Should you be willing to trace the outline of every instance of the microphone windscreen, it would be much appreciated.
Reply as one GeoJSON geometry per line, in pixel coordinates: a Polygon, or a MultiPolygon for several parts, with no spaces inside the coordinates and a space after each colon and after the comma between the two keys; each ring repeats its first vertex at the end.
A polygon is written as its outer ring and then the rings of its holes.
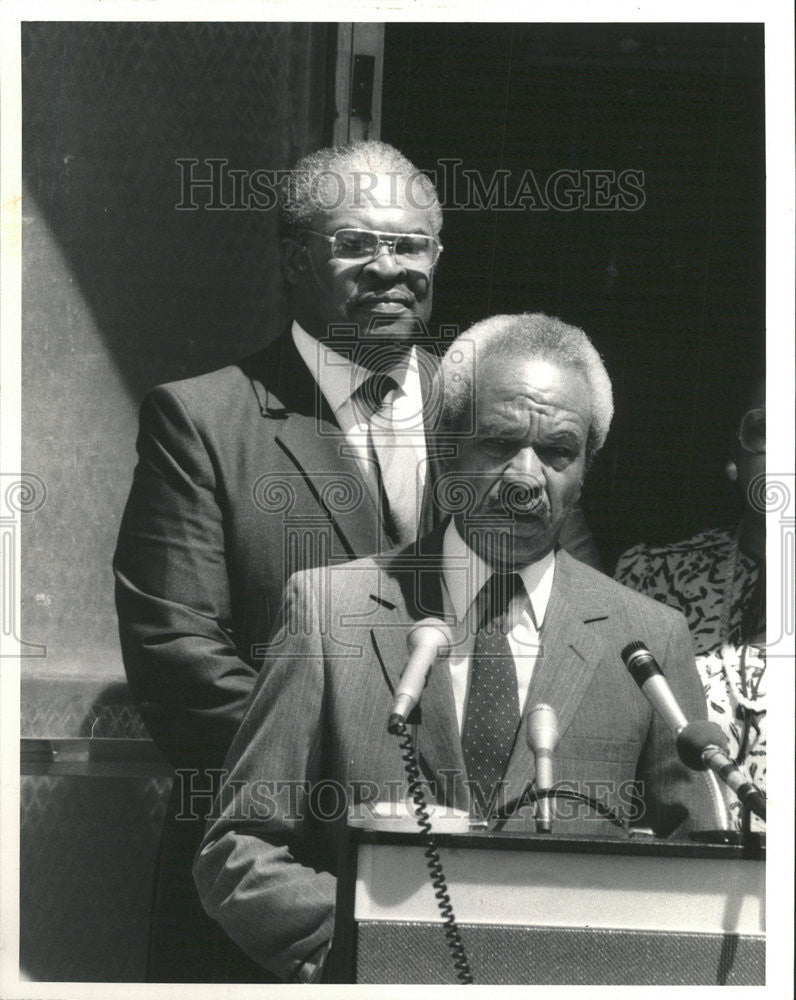
{"type": "Polygon", "coordinates": [[[533,707],[528,715],[527,726],[527,739],[529,747],[535,754],[539,750],[552,752],[557,748],[559,737],[558,720],[554,709],[549,705],[542,703],[533,707]]]}
{"type": "Polygon", "coordinates": [[[627,644],[621,651],[621,657],[627,666],[631,654],[645,648],[644,643],[639,640],[634,640],[627,644]]]}
{"type": "Polygon", "coordinates": [[[642,641],[636,640],[625,646],[621,653],[622,658],[632,677],[638,686],[642,689],[650,678],[661,676],[661,671],[655,659],[642,641]]]}
{"type": "Polygon", "coordinates": [[[453,637],[449,626],[439,618],[427,617],[417,622],[409,632],[407,636],[407,646],[410,654],[424,647],[434,651],[433,656],[440,655],[453,644],[453,637]]]}
{"type": "Polygon", "coordinates": [[[702,754],[706,747],[715,746],[726,752],[728,748],[728,740],[725,734],[717,723],[702,720],[688,723],[678,734],[676,742],[677,750],[681,760],[686,766],[693,770],[704,770],[706,766],[702,759],[702,754]]]}

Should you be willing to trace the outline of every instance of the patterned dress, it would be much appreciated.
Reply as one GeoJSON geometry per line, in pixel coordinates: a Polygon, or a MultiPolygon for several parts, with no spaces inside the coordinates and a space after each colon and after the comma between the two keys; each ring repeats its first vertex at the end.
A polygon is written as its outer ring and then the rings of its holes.
{"type": "MultiPolygon", "coordinates": [[[[620,557],[614,576],[619,582],[681,611],[687,618],[696,654],[696,664],[705,690],[709,719],[719,724],[729,740],[729,753],[744,775],[765,791],[766,775],[765,646],[752,640],[765,616],[765,566],[745,554],[738,546],[739,532],[716,529],[701,533],[685,541],[665,546],[636,545],[620,557]]],[[[735,795],[727,788],[727,802],[736,828],[740,827],[741,807],[735,795]]],[[[765,824],[752,816],[752,829],[762,830],[765,824]]]]}

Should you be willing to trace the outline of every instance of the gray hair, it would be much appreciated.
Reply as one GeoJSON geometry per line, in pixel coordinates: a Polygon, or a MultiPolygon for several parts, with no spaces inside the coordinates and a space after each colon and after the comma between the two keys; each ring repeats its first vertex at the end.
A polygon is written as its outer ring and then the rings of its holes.
{"type": "Polygon", "coordinates": [[[460,431],[466,414],[472,405],[474,374],[481,358],[503,361],[540,359],[578,371],[585,377],[590,389],[591,415],[586,447],[586,459],[589,464],[605,442],[614,411],[611,382],[601,357],[583,330],[543,313],[524,313],[513,315],[497,315],[478,322],[458,337],[447,349],[437,374],[437,389],[441,403],[438,427],[442,433],[460,431]]]}
{"type": "Polygon", "coordinates": [[[377,140],[364,140],[345,145],[319,149],[298,161],[280,191],[279,206],[279,237],[295,236],[303,229],[309,227],[317,214],[329,211],[341,204],[351,182],[355,183],[364,203],[367,203],[368,187],[361,188],[361,177],[369,175],[386,175],[403,184],[403,193],[413,207],[429,213],[433,237],[438,237],[442,227],[442,212],[436,190],[432,181],[395,148],[388,144],[377,140]]]}

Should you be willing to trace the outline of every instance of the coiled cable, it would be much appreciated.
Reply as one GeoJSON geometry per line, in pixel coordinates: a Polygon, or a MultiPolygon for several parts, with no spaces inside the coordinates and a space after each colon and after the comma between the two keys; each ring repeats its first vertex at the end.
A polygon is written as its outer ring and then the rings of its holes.
{"type": "Polygon", "coordinates": [[[433,832],[420,778],[420,772],[411,736],[404,721],[398,718],[391,726],[391,731],[398,737],[408,782],[408,788],[415,810],[415,815],[425,843],[424,854],[430,875],[435,897],[443,919],[443,928],[448,948],[452,958],[458,982],[466,986],[474,982],[451,902],[439,852],[433,832]]]}

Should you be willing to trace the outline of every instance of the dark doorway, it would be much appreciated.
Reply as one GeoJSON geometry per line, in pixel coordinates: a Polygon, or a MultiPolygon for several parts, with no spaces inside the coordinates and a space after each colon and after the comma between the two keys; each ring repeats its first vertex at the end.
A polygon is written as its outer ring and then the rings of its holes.
{"type": "Polygon", "coordinates": [[[543,310],[583,327],[601,350],[613,379],[617,413],[609,441],[591,474],[584,503],[609,571],[621,550],[636,541],[663,542],[732,520],[740,508],[723,476],[735,411],[764,350],[764,97],[762,25],[741,24],[388,24],[386,29],[382,135],[425,169],[436,169],[446,211],[434,320],[462,328],[493,313],[543,310]]]}

